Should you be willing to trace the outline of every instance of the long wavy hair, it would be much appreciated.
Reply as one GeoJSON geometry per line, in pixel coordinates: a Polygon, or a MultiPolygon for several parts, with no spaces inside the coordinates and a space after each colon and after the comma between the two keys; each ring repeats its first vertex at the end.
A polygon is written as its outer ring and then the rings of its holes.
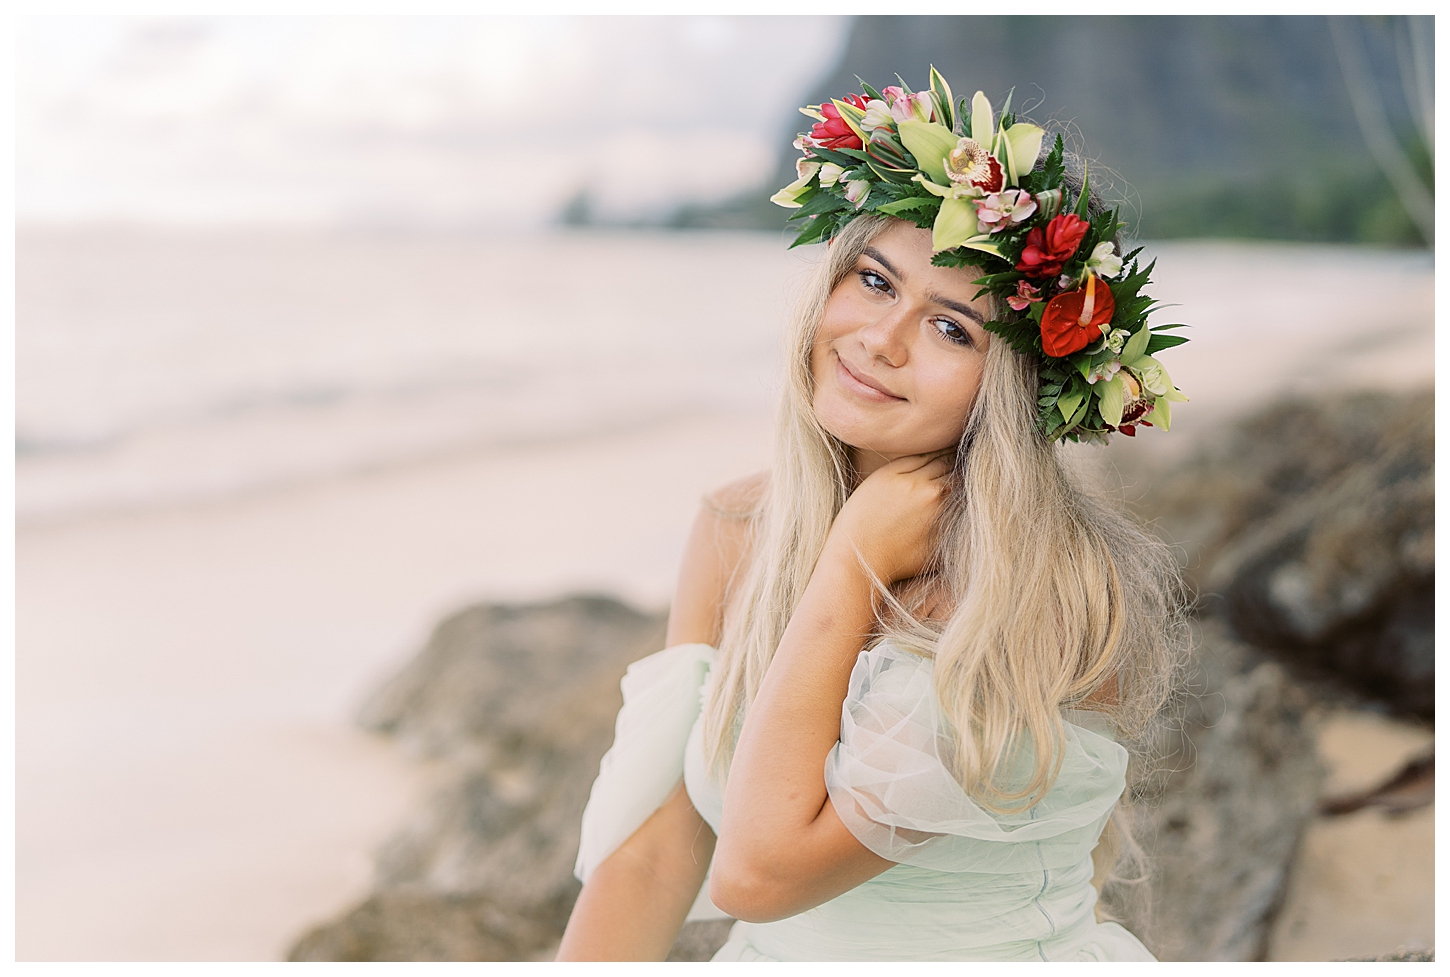
{"type": "MultiPolygon", "coordinates": [[[[1107,714],[1127,742],[1143,733],[1166,701],[1187,645],[1180,570],[1167,544],[1074,481],[1056,448],[1036,428],[1037,367],[1000,341],[988,345],[980,388],[964,427],[929,569],[951,612],[945,620],[928,620],[909,590],[887,587],[876,631],[904,648],[933,658],[938,699],[955,732],[954,773],[973,799],[999,813],[1024,811],[1051,789],[1064,753],[1064,708],[1088,709],[1107,714]]],[[[787,339],[786,380],[777,414],[773,464],[764,496],[749,513],[750,555],[726,594],[720,650],[705,706],[705,750],[718,777],[725,778],[738,731],[819,558],[836,515],[858,482],[849,447],[823,428],[814,414],[810,355],[828,298],[870,242],[893,218],[863,214],[834,238],[797,304],[787,339]]]]}

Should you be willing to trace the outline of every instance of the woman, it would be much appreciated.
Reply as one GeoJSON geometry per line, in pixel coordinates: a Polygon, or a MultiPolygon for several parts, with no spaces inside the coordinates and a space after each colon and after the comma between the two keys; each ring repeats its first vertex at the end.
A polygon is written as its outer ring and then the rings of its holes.
{"type": "Polygon", "coordinates": [[[1168,426],[1168,401],[1182,398],[1150,353],[1177,343],[1147,325],[1146,272],[1123,268],[1114,237],[1120,225],[1065,173],[1061,140],[1041,155],[1042,129],[993,112],[981,92],[960,118],[936,69],[926,93],[892,87],[805,110],[818,120],[801,141],[800,179],[775,197],[808,220],[797,244],[829,238],[828,254],[795,319],[773,470],[728,486],[709,499],[689,539],[663,652],[630,666],[616,737],[585,812],[578,872],[585,883],[559,951],[559,959],[663,959],[685,919],[723,913],[741,920],[715,959],[1153,959],[1136,937],[1094,917],[1093,851],[1124,787],[1128,753],[1114,738],[1137,734],[1162,704],[1177,644],[1176,567],[1163,544],[1073,487],[1052,444],[1168,426]]]}

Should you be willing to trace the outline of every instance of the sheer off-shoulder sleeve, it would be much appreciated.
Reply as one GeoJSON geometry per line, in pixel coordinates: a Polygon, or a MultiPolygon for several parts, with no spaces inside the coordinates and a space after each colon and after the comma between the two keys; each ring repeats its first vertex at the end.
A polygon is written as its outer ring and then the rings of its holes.
{"type": "Polygon", "coordinates": [[[1065,713],[1066,748],[1060,772],[1048,794],[1029,810],[1010,815],[993,814],[972,800],[950,772],[954,735],[936,700],[930,661],[883,642],[858,657],[843,706],[840,740],[826,759],[825,779],[830,798],[846,826],[868,849],[894,862],[951,872],[1004,873],[1063,868],[1079,863],[1090,854],[1125,785],[1128,754],[1089,713],[1065,713]]]}
{"type": "Polygon", "coordinates": [[[704,643],[674,646],[630,664],[621,684],[624,702],[617,718],[613,746],[605,753],[582,818],[580,846],[574,874],[583,882],[663,803],[682,775],[685,746],[701,708],[701,688],[716,651],[704,643]]]}

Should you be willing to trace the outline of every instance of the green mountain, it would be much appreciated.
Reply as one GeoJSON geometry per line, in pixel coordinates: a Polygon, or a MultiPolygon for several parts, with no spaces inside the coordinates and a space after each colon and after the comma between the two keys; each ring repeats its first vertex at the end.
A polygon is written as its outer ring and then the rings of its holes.
{"type": "MultiPolygon", "coordinates": [[[[1013,89],[1013,105],[1039,124],[1062,129],[1081,154],[1094,161],[1137,236],[1157,238],[1211,236],[1421,244],[1417,228],[1371,154],[1356,118],[1327,17],[1229,17],[899,16],[857,18],[839,64],[802,98],[802,105],[861,90],[856,76],[879,88],[901,76],[915,88],[925,87],[928,64],[936,64],[961,97],[983,89],[997,105],[1013,89]]],[[[1394,135],[1424,180],[1433,186],[1431,153],[1415,127],[1414,78],[1407,37],[1411,25],[1432,46],[1433,18],[1341,18],[1363,53],[1372,92],[1394,135]]],[[[786,214],[765,201],[771,192],[793,179],[792,137],[808,121],[796,113],[783,123],[778,169],[769,184],[716,208],[682,208],[671,222],[677,226],[782,227],[786,214]]]]}

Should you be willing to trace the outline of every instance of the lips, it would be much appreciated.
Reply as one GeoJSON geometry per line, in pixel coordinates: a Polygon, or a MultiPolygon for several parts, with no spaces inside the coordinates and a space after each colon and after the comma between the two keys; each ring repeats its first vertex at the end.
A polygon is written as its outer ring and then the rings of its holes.
{"type": "Polygon", "coordinates": [[[895,402],[904,400],[865,373],[851,370],[837,353],[838,377],[842,386],[864,398],[879,402],[895,402]]]}

